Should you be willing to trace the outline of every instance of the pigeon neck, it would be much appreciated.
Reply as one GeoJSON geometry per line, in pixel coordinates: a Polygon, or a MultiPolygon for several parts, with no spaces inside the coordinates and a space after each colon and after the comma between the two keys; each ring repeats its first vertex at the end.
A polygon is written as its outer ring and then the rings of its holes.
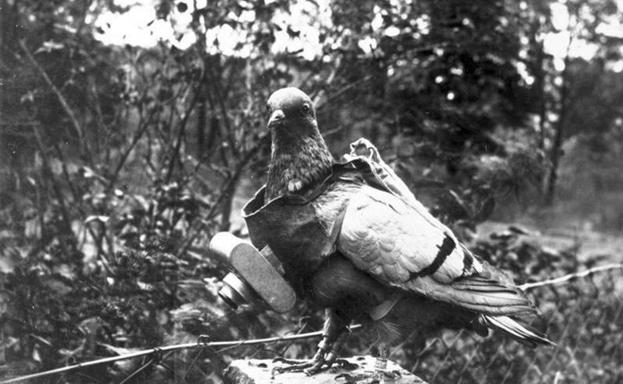
{"type": "Polygon", "coordinates": [[[333,162],[333,158],[323,138],[317,133],[301,138],[295,141],[288,141],[288,143],[282,143],[278,140],[273,140],[271,162],[268,174],[268,180],[266,188],[266,201],[292,191],[292,186],[301,187],[296,189],[302,189],[323,179],[330,173],[333,162]]]}

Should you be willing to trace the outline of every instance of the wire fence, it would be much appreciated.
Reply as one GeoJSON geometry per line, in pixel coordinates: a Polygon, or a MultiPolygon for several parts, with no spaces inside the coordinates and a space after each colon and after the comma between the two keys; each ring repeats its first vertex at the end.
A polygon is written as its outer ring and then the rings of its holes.
{"type": "MultiPolygon", "coordinates": [[[[408,340],[393,351],[392,358],[414,373],[430,383],[498,383],[502,384],[523,383],[535,384],[546,383],[623,383],[623,265],[617,264],[597,268],[552,280],[524,285],[542,312],[543,324],[552,340],[556,341],[557,346],[532,349],[495,334],[483,339],[463,331],[444,331],[440,336],[428,341],[423,348],[415,340],[408,340]]],[[[227,362],[224,358],[233,348],[246,350],[240,351],[242,356],[277,356],[285,351],[283,347],[278,350],[268,348],[276,343],[286,343],[286,348],[303,340],[318,338],[322,332],[307,333],[252,340],[223,341],[213,342],[201,337],[194,342],[150,349],[67,366],[44,372],[0,381],[0,384],[23,382],[69,383],[78,382],[107,382],[111,379],[121,384],[145,381],[175,383],[206,382],[220,383],[227,362]]]]}
{"type": "Polygon", "coordinates": [[[502,384],[523,383],[623,383],[623,285],[620,268],[601,269],[602,273],[583,276],[573,275],[576,279],[556,279],[547,284],[531,284],[526,286],[540,309],[549,337],[557,343],[556,347],[527,348],[496,333],[484,340],[466,332],[445,332],[442,336],[431,341],[418,354],[410,369],[431,383],[498,383],[502,384]]]}

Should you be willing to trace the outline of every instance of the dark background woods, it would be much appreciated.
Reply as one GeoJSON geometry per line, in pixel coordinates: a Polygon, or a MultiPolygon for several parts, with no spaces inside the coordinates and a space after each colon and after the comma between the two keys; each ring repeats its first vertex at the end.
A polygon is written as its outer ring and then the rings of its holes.
{"type": "MultiPolygon", "coordinates": [[[[621,4],[614,1],[395,1],[327,2],[167,1],[146,2],[155,12],[150,23],[164,30],[175,25],[171,38],[153,45],[103,44],[112,27],[100,20],[130,12],[137,6],[108,0],[66,1],[2,0],[0,143],[0,378],[158,345],[195,340],[201,332],[215,339],[237,339],[320,328],[318,312],[302,306],[286,317],[228,310],[214,295],[227,267],[206,252],[207,242],[216,231],[229,230],[245,235],[237,210],[263,181],[270,149],[265,129],[264,102],[273,89],[295,84],[316,98],[320,127],[336,156],[344,152],[349,142],[363,135],[371,139],[421,199],[483,256],[509,269],[519,281],[538,280],[621,259],[619,235],[623,229],[623,94],[621,4]],[[528,223],[535,233],[499,232],[510,222],[528,223]],[[491,238],[481,228],[497,231],[491,238]]],[[[582,289],[534,293],[550,321],[551,334],[581,356],[549,351],[527,352],[510,342],[508,348],[520,355],[513,374],[495,370],[491,378],[536,382],[559,371],[571,381],[586,371],[587,378],[609,383],[621,379],[621,315],[608,279],[597,281],[602,301],[592,301],[588,312],[582,289]],[[536,363],[542,375],[525,372],[536,363]],[[605,360],[591,360],[594,355],[613,356],[605,360]],[[582,368],[569,371],[570,360],[582,368]]],[[[446,349],[423,348],[425,340],[411,340],[394,354],[423,376],[477,382],[482,379],[464,374],[480,368],[488,373],[495,358],[517,359],[499,352],[500,337],[481,344],[482,365],[462,361],[480,341],[466,339],[446,349]]],[[[167,381],[197,378],[218,380],[218,366],[232,356],[276,356],[281,350],[236,350],[198,358],[182,353],[141,373],[144,379],[167,381]]],[[[129,362],[63,378],[67,381],[124,379],[138,367],[129,362]]],[[[309,355],[313,342],[286,349],[291,356],[309,355]]],[[[366,340],[354,338],[348,351],[365,352],[366,340]]]]}

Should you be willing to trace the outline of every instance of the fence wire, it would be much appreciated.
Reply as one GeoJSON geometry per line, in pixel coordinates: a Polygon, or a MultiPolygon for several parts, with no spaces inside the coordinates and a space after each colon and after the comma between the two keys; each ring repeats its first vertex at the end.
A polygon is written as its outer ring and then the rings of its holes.
{"type": "MultiPolygon", "coordinates": [[[[548,336],[557,343],[557,347],[543,347],[531,349],[498,334],[483,338],[464,331],[446,331],[422,345],[421,340],[408,340],[393,351],[392,358],[431,384],[440,383],[481,384],[492,383],[508,384],[519,383],[535,384],[546,383],[623,383],[623,290],[622,269],[618,268],[563,281],[558,284],[536,284],[526,287],[542,313],[542,322],[536,326],[547,329],[548,336]]],[[[222,381],[222,371],[227,365],[227,359],[233,356],[257,357],[261,358],[274,357],[285,352],[282,346],[272,349],[272,342],[300,342],[294,334],[283,339],[270,337],[269,342],[211,343],[200,340],[193,346],[188,344],[153,349],[134,359],[107,361],[102,364],[85,363],[82,367],[39,379],[39,382],[54,383],[113,382],[124,383],[148,382],[177,383],[218,383],[222,381]],[[234,354],[230,354],[233,348],[239,350],[234,354]]],[[[314,342],[309,342],[307,347],[298,351],[304,354],[313,349],[314,342]]],[[[302,338],[318,337],[318,332],[313,332],[302,338]]]]}
{"type": "Polygon", "coordinates": [[[613,383],[623,383],[623,283],[620,270],[611,270],[604,273],[566,282],[560,285],[535,286],[530,292],[542,313],[543,325],[551,339],[557,343],[557,347],[543,347],[531,349],[497,334],[482,339],[467,332],[444,332],[442,336],[431,341],[412,367],[412,371],[432,383],[451,383],[472,384],[499,383],[503,384],[522,383],[613,383]]]}

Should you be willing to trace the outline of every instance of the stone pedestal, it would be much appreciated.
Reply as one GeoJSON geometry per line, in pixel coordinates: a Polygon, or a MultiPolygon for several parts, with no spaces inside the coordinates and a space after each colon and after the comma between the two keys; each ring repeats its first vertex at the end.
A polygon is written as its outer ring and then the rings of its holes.
{"type": "MultiPolygon", "coordinates": [[[[225,371],[225,381],[229,384],[333,384],[337,383],[360,384],[366,384],[379,383],[378,377],[374,375],[375,358],[370,356],[356,356],[344,359],[346,363],[309,377],[304,372],[281,373],[275,372],[273,368],[288,366],[288,364],[279,361],[250,359],[246,360],[234,360],[225,371]]],[[[426,384],[423,380],[412,374],[392,361],[388,361],[386,370],[398,373],[395,379],[384,378],[383,382],[389,384],[426,384]]]]}

